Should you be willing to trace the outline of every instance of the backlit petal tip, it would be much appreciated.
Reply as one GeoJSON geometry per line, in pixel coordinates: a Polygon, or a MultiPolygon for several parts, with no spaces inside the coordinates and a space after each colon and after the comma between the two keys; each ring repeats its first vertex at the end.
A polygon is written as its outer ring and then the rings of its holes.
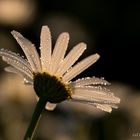
{"type": "Polygon", "coordinates": [[[91,56],[94,56],[93,63],[94,64],[100,57],[101,56],[97,53],[96,53],[91,56]]]}
{"type": "Polygon", "coordinates": [[[11,33],[15,39],[19,37],[22,37],[22,35],[18,32],[14,30],[12,30],[11,33]]]}
{"type": "Polygon", "coordinates": [[[96,58],[96,62],[100,57],[101,56],[97,53],[94,54],[96,58]]]}
{"type": "Polygon", "coordinates": [[[47,101],[45,108],[46,110],[53,111],[57,105],[57,104],[52,103],[48,102],[47,101]]]}

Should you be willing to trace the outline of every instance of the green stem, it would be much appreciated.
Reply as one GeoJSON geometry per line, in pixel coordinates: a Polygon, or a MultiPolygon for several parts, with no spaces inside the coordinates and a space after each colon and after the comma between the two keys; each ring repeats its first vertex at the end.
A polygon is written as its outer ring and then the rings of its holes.
{"type": "Polygon", "coordinates": [[[24,140],[32,140],[33,137],[36,129],[39,121],[41,117],[41,115],[45,107],[46,102],[47,101],[42,98],[40,98],[36,105],[32,118],[28,128],[24,137],[24,140]]]}

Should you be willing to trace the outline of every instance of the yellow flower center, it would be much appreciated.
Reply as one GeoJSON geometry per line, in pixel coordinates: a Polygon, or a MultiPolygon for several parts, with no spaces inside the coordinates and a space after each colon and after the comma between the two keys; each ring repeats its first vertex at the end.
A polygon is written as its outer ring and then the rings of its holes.
{"type": "Polygon", "coordinates": [[[70,86],[62,82],[62,79],[59,78],[55,76],[53,76],[45,72],[41,73],[34,73],[34,88],[38,97],[42,97],[46,99],[46,101],[49,101],[51,103],[59,103],[67,99],[70,99],[71,97],[72,90],[71,90],[70,86]]]}

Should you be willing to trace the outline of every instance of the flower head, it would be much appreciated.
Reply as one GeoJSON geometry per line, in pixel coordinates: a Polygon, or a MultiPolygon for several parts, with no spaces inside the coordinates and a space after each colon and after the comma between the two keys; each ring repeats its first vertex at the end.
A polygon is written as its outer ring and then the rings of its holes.
{"type": "Polygon", "coordinates": [[[75,63],[82,54],[86,48],[86,43],[79,43],[65,56],[66,51],[68,46],[69,38],[69,34],[66,32],[60,34],[56,42],[54,49],[52,50],[51,34],[48,26],[43,26],[41,31],[40,54],[40,58],[34,45],[28,40],[22,36],[19,32],[15,31],[11,32],[14,37],[20,45],[26,56],[27,60],[21,57],[17,54],[13,52],[2,49],[0,51],[0,56],[2,56],[2,59],[11,66],[5,68],[6,71],[22,75],[24,79],[25,84],[28,84],[33,86],[36,93],[38,97],[46,99],[46,109],[51,110],[55,108],[56,104],[66,100],[68,101],[79,102],[92,105],[104,111],[111,112],[113,108],[117,108],[116,104],[120,102],[119,98],[114,96],[112,92],[104,87],[110,84],[106,80],[94,77],[88,77],[76,80],[72,82],[71,80],[86,69],[93,64],[99,59],[99,55],[95,54],[91,55],[86,58],[75,64],[75,63]]]}

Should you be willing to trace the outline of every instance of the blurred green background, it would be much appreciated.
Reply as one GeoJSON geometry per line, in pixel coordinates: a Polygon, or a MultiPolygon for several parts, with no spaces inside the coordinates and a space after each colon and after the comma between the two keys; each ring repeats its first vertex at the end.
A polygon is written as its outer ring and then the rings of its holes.
{"type": "MultiPolygon", "coordinates": [[[[92,76],[103,77],[113,84],[110,87],[115,94],[121,98],[121,103],[118,110],[114,110],[111,114],[103,112],[93,107],[80,104],[66,104],[65,102],[57,106],[57,108],[52,112],[46,111],[43,115],[37,132],[34,139],[39,140],[140,140],[140,113],[139,109],[140,103],[140,88],[139,84],[140,74],[139,62],[140,30],[140,2],[121,0],[108,1],[98,0],[79,0],[75,1],[63,0],[56,1],[52,0],[0,0],[0,48],[5,48],[19,53],[23,56],[23,52],[10,33],[10,31],[15,30],[20,32],[35,44],[38,51],[39,51],[40,36],[41,25],[48,25],[52,33],[53,45],[60,33],[66,31],[70,33],[70,37],[69,50],[78,43],[82,41],[87,43],[88,47],[86,51],[82,56],[81,59],[88,55],[98,52],[101,56],[99,61],[77,77],[92,76]]],[[[0,140],[21,140],[23,137],[26,129],[31,117],[36,101],[35,93],[31,87],[23,85],[23,79],[17,76],[10,74],[8,74],[3,70],[6,65],[1,59],[0,64],[0,140]]]]}

